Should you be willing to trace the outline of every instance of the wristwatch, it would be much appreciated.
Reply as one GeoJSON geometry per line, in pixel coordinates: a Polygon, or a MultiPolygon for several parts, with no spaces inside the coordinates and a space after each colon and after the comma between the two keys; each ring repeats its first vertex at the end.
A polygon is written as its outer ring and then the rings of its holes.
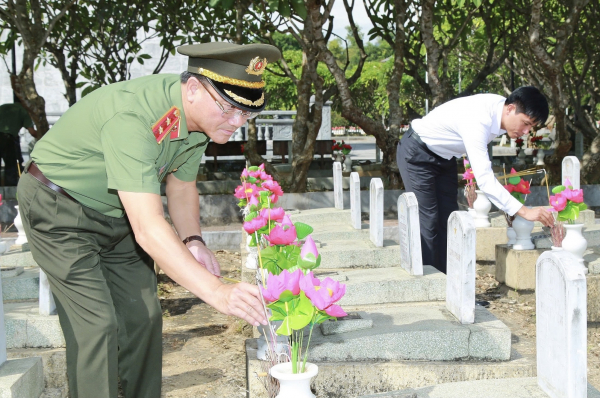
{"type": "Polygon", "coordinates": [[[206,246],[207,246],[204,240],[201,236],[197,235],[192,235],[190,236],[189,236],[183,240],[183,243],[186,244],[190,242],[195,240],[199,241],[206,246]]]}

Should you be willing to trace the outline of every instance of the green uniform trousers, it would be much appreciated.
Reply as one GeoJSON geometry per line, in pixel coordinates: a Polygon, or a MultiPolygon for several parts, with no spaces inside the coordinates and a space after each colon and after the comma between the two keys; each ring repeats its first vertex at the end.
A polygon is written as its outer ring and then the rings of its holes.
{"type": "Polygon", "coordinates": [[[126,398],[159,398],[161,394],[162,348],[162,315],[157,293],[156,277],[153,271],[151,258],[136,244],[128,219],[109,217],[69,199],[45,186],[29,174],[24,174],[18,185],[19,208],[33,257],[48,276],[66,343],[67,369],[71,398],[117,398],[119,378],[126,398]]]}

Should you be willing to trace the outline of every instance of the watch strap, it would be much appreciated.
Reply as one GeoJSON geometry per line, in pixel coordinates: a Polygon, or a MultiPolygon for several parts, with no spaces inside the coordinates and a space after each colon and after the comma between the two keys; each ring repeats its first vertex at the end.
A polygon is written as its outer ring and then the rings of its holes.
{"type": "Polygon", "coordinates": [[[186,244],[190,242],[195,240],[199,241],[206,246],[206,244],[203,238],[199,235],[193,235],[189,236],[183,240],[183,243],[186,244]]]}

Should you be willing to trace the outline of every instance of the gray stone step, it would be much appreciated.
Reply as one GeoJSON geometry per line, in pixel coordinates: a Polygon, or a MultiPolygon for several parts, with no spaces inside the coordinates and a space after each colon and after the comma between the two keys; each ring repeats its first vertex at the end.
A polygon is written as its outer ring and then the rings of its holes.
{"type": "Polygon", "coordinates": [[[349,224],[319,224],[318,228],[315,229],[311,236],[314,240],[323,243],[331,241],[346,240],[363,240],[365,241],[370,240],[368,225],[363,225],[363,229],[359,230],[355,229],[349,224]]]}
{"type": "Polygon", "coordinates": [[[8,301],[39,299],[39,280],[40,268],[29,268],[24,270],[24,272],[15,276],[4,277],[4,270],[2,273],[2,297],[5,302],[8,301]]]}
{"type": "MultiPolygon", "coordinates": [[[[338,334],[323,335],[322,329],[328,327],[324,323],[321,328],[315,328],[310,344],[309,360],[317,362],[328,361],[408,360],[452,361],[468,359],[489,360],[509,360],[511,350],[511,333],[509,328],[484,308],[476,307],[475,324],[462,325],[445,308],[445,304],[429,303],[411,303],[356,313],[363,319],[372,320],[372,327],[338,334]]],[[[338,325],[345,321],[337,320],[338,325]]],[[[336,321],[326,321],[331,324],[336,321]]]]}
{"type": "Polygon", "coordinates": [[[0,267],[17,267],[15,266],[32,267],[37,266],[37,264],[34,260],[32,256],[31,252],[27,251],[23,252],[19,251],[5,253],[4,255],[0,255],[0,267]]]}
{"type": "Polygon", "coordinates": [[[354,305],[364,305],[445,300],[446,286],[446,276],[431,266],[424,266],[424,276],[412,276],[400,267],[386,268],[346,270],[317,270],[316,275],[320,278],[328,277],[346,284],[346,293],[339,304],[343,306],[354,305]]]}
{"type": "MultiPolygon", "coordinates": [[[[539,388],[536,377],[530,377],[526,378],[520,378],[489,380],[481,380],[439,384],[431,386],[413,389],[409,389],[372,395],[363,395],[358,398],[508,398],[549,398],[549,396],[539,388]]],[[[600,392],[588,383],[587,398],[600,398],[600,392]]]]}
{"type": "Polygon", "coordinates": [[[39,305],[37,301],[32,302],[4,303],[5,323],[7,344],[7,348],[49,347],[65,347],[64,339],[57,315],[45,316],[39,315],[39,305]]]}
{"type": "MultiPolygon", "coordinates": [[[[421,387],[437,383],[457,382],[467,380],[531,377],[535,376],[535,357],[527,354],[522,355],[513,349],[510,361],[491,361],[465,360],[448,362],[444,361],[353,361],[349,360],[318,362],[319,370],[318,376],[314,378],[311,384],[317,397],[353,397],[387,391],[395,391],[403,389],[407,386],[421,387]]],[[[256,339],[248,339],[246,343],[247,365],[247,388],[249,392],[249,398],[269,398],[258,374],[264,372],[264,365],[256,357],[256,339]]],[[[507,395],[502,398],[511,397],[507,395]]]]}
{"type": "Polygon", "coordinates": [[[400,267],[400,247],[396,242],[389,240],[384,240],[384,247],[376,247],[370,240],[366,241],[357,241],[335,240],[337,241],[321,242],[321,246],[318,250],[322,257],[320,269],[341,268],[355,268],[362,267],[375,268],[400,267]]]}
{"type": "Polygon", "coordinates": [[[31,398],[35,398],[40,397],[44,388],[44,382],[42,360],[40,357],[30,357],[32,358],[13,359],[6,361],[0,368],[0,397],[31,398]]]}
{"type": "Polygon", "coordinates": [[[293,222],[301,222],[312,226],[316,231],[320,229],[325,225],[330,224],[345,224],[350,225],[351,221],[350,209],[343,210],[332,208],[318,208],[320,209],[300,210],[287,211],[293,222]]]}

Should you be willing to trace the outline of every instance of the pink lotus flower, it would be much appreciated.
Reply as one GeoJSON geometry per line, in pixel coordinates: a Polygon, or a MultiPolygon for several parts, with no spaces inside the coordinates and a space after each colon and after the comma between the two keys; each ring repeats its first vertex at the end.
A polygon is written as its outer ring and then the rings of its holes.
{"type": "Polygon", "coordinates": [[[260,176],[259,178],[263,181],[270,181],[272,180],[272,176],[267,173],[263,171],[261,171],[260,176]]]}
{"type": "Polygon", "coordinates": [[[577,189],[573,190],[568,188],[561,192],[561,193],[566,199],[571,201],[575,203],[582,203],[583,201],[583,190],[581,189],[577,189]]]}
{"type": "Polygon", "coordinates": [[[251,196],[248,202],[248,205],[253,206],[259,207],[258,206],[260,205],[260,201],[259,203],[257,196],[253,195],[255,196],[251,196]]]}
{"type": "Polygon", "coordinates": [[[565,189],[572,189],[572,184],[568,178],[566,178],[563,185],[567,188],[565,189]]]}
{"type": "Polygon", "coordinates": [[[470,163],[468,159],[467,158],[463,158],[463,164],[465,168],[466,170],[466,168],[470,168],[470,163]]]}
{"type": "Polygon", "coordinates": [[[316,245],[314,241],[310,235],[306,238],[304,245],[303,244],[300,254],[301,259],[305,259],[308,254],[313,254],[315,258],[315,259],[319,256],[316,245]]]}
{"type": "Polygon", "coordinates": [[[530,184],[529,182],[522,179],[521,180],[516,186],[515,185],[514,191],[524,194],[528,194],[531,193],[530,188],[530,184]]]}
{"type": "Polygon", "coordinates": [[[297,236],[296,230],[294,226],[288,227],[290,226],[282,225],[284,226],[276,225],[271,231],[269,235],[265,235],[265,239],[266,239],[273,245],[288,245],[295,241],[297,236]]]}
{"type": "Polygon", "coordinates": [[[513,168],[511,168],[510,174],[515,174],[518,172],[513,168]]]}
{"type": "Polygon", "coordinates": [[[340,300],[345,293],[346,286],[329,278],[325,278],[322,282],[312,276],[312,272],[308,274],[300,279],[300,288],[317,308],[320,310],[324,310],[329,316],[340,317],[347,315],[342,308],[334,303],[340,300]]]}
{"type": "Polygon", "coordinates": [[[293,225],[292,221],[291,220],[287,214],[283,216],[282,225],[285,226],[292,227],[293,225]]]}
{"type": "Polygon", "coordinates": [[[277,181],[271,180],[267,180],[269,181],[264,181],[262,184],[262,188],[267,190],[271,192],[273,194],[269,197],[272,203],[276,203],[278,199],[278,197],[282,196],[284,193],[277,181]]]}
{"type": "Polygon", "coordinates": [[[566,198],[560,194],[550,196],[550,203],[555,210],[559,212],[565,209],[567,202],[566,198]]]}
{"type": "Polygon", "coordinates": [[[515,186],[511,184],[506,184],[508,185],[504,185],[504,188],[510,193],[514,192],[515,190],[515,186]]]}
{"type": "Polygon", "coordinates": [[[270,273],[267,278],[267,288],[260,287],[265,301],[270,302],[276,302],[284,291],[289,290],[294,295],[299,294],[300,290],[299,282],[303,272],[299,269],[291,273],[287,270],[283,270],[279,275],[274,275],[270,273]]]}
{"type": "Polygon", "coordinates": [[[247,168],[244,168],[241,174],[241,177],[244,178],[244,179],[249,177],[249,170],[248,172],[247,168]]]}
{"type": "Polygon", "coordinates": [[[475,178],[473,173],[472,170],[473,169],[467,169],[463,175],[463,179],[466,180],[473,180],[475,178]]]}
{"type": "Polygon", "coordinates": [[[267,220],[260,216],[258,216],[251,220],[243,223],[243,227],[245,231],[249,234],[252,234],[258,230],[259,230],[267,225],[267,220]]]}
{"type": "Polygon", "coordinates": [[[257,195],[260,190],[256,185],[247,183],[244,183],[236,188],[235,191],[234,196],[239,199],[246,199],[252,196],[253,196],[257,195]]]}
{"type": "Polygon", "coordinates": [[[269,219],[278,222],[282,222],[283,219],[285,215],[285,211],[283,208],[279,207],[280,208],[275,208],[271,209],[267,208],[262,210],[261,209],[260,216],[268,220],[269,219]]]}

